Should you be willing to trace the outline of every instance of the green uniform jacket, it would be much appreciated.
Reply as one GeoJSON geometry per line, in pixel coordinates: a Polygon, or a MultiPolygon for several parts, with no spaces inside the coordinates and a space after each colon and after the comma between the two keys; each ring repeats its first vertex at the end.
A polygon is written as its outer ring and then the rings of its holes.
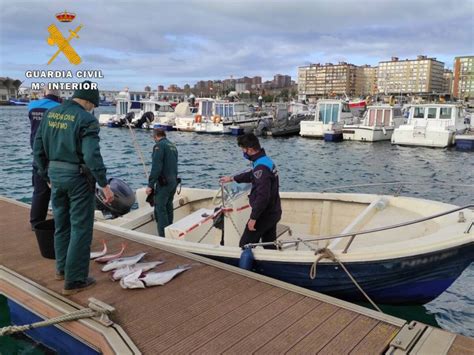
{"type": "Polygon", "coordinates": [[[148,187],[154,188],[158,181],[159,176],[165,177],[170,183],[176,180],[178,172],[178,152],[176,146],[165,137],[157,142],[154,147],[152,157],[152,168],[151,172],[149,176],[148,187]]]}
{"type": "Polygon", "coordinates": [[[99,124],[96,118],[85,110],[81,105],[71,100],[64,103],[46,112],[37,132],[33,148],[34,160],[38,167],[39,173],[45,180],[49,181],[48,174],[48,165],[50,161],[57,161],[74,164],[84,164],[88,167],[101,188],[107,186],[106,171],[100,152],[99,141],[99,124]]]}

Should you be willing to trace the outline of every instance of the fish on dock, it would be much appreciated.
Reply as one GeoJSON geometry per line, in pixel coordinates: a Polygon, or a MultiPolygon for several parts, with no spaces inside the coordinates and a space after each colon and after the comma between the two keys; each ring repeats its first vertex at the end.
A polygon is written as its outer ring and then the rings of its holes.
{"type": "Polygon", "coordinates": [[[126,248],[126,244],[122,242],[121,249],[118,253],[114,254],[106,255],[96,258],[95,261],[101,263],[106,263],[112,260],[114,260],[120,258],[123,254],[126,248]]]}
{"type": "Polygon", "coordinates": [[[142,270],[142,272],[145,272],[155,268],[155,267],[164,263],[164,261],[160,260],[158,261],[140,263],[130,266],[125,266],[117,269],[113,272],[111,277],[113,281],[117,281],[139,270],[142,270]]]}
{"type": "Polygon", "coordinates": [[[110,270],[119,269],[128,266],[132,266],[138,263],[138,262],[147,254],[143,252],[136,255],[128,257],[121,258],[109,261],[102,269],[103,272],[112,271],[110,270]]]}
{"type": "Polygon", "coordinates": [[[90,254],[90,258],[91,260],[96,259],[105,255],[106,255],[107,251],[107,245],[105,241],[106,240],[102,240],[103,247],[102,251],[96,252],[91,252],[90,254]]]}
{"type": "Polygon", "coordinates": [[[164,285],[170,281],[179,274],[191,268],[191,266],[187,265],[181,265],[174,269],[161,272],[151,272],[143,275],[143,270],[139,270],[121,279],[120,283],[121,287],[125,289],[144,288],[154,286],[159,286],[164,285]]]}

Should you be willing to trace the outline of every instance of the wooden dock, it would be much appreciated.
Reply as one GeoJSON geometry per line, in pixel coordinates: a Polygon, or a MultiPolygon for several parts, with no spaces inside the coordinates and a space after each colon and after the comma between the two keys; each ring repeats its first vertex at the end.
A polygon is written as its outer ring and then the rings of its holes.
{"type": "MultiPolygon", "coordinates": [[[[182,354],[186,353],[207,354],[225,353],[230,354],[320,353],[325,354],[377,354],[385,352],[406,322],[371,310],[200,257],[189,254],[166,251],[98,231],[94,232],[93,250],[101,250],[101,240],[106,240],[110,251],[118,250],[124,241],[127,245],[126,255],[133,255],[139,252],[147,252],[146,260],[165,260],[164,264],[158,267],[157,272],[174,268],[178,265],[191,264],[192,268],[164,286],[135,290],[122,290],[118,283],[110,281],[109,274],[101,272],[99,263],[91,262],[90,270],[97,283],[93,288],[65,298],[59,295],[64,282],[54,280],[54,260],[41,258],[35,236],[29,227],[27,206],[5,199],[0,199],[0,240],[1,244],[0,265],[17,273],[57,299],[79,307],[87,307],[89,297],[94,297],[116,308],[112,318],[133,342],[136,348],[131,348],[131,353],[138,350],[144,354],[182,354]]],[[[439,331],[450,341],[446,352],[452,354],[473,354],[474,339],[439,331]]],[[[0,277],[0,293],[7,293],[16,286],[0,277]]],[[[54,312],[45,312],[47,317],[54,316],[54,312]]],[[[102,347],[104,353],[114,352],[102,347]]]]}

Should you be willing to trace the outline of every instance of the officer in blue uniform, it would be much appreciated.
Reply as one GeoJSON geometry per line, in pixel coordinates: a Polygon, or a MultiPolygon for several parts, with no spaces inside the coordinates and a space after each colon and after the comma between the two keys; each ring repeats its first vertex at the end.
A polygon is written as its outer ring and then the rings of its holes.
{"type": "MultiPolygon", "coordinates": [[[[279,181],[278,172],[276,166],[261,147],[258,139],[254,134],[250,133],[238,137],[238,145],[242,150],[244,157],[252,162],[252,170],[233,176],[225,176],[219,179],[222,184],[233,181],[240,183],[252,183],[251,192],[249,196],[251,211],[250,217],[239,243],[239,246],[242,247],[249,243],[268,242],[272,242],[276,240],[276,227],[282,213],[279,192],[279,181]]],[[[264,246],[268,249],[276,249],[276,245],[264,246]]]]}
{"type": "MultiPolygon", "coordinates": [[[[32,179],[33,191],[31,208],[30,213],[30,223],[33,230],[36,224],[45,220],[47,215],[51,192],[51,191],[45,180],[40,177],[38,173],[38,166],[33,162],[32,179]]],[[[30,137],[30,145],[32,149],[37,130],[46,111],[59,105],[61,101],[57,90],[45,90],[45,95],[43,99],[31,101],[28,106],[28,114],[31,126],[30,137]]]]}

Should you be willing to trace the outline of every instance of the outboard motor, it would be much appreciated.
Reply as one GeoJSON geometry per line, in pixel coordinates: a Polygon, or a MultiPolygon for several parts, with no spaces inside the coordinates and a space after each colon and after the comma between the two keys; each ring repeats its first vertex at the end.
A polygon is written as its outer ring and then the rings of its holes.
{"type": "Polygon", "coordinates": [[[111,178],[107,181],[114,195],[114,200],[109,204],[104,203],[104,195],[101,187],[96,187],[96,208],[105,213],[111,214],[113,218],[121,216],[129,212],[131,208],[135,202],[135,194],[133,190],[123,181],[117,178],[111,178]]]}
{"type": "Polygon", "coordinates": [[[192,107],[196,106],[195,105],[195,97],[192,93],[189,97],[189,105],[192,107]]]}
{"type": "Polygon", "coordinates": [[[135,116],[135,114],[134,112],[130,112],[126,114],[125,117],[120,119],[119,126],[121,127],[125,125],[127,125],[127,126],[131,123],[135,116]]]}
{"type": "Polygon", "coordinates": [[[154,116],[153,112],[149,111],[147,112],[145,112],[140,119],[136,122],[135,123],[135,127],[138,128],[143,128],[144,124],[146,128],[150,128],[151,124],[154,120],[154,116]]]}

